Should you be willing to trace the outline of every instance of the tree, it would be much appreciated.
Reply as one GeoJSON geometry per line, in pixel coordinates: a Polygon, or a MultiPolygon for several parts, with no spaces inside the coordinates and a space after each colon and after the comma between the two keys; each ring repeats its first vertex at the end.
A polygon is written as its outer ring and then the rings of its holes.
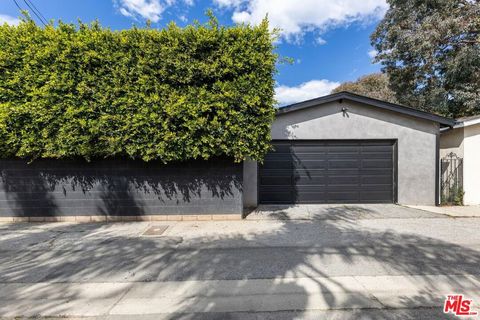
{"type": "Polygon", "coordinates": [[[385,16],[371,37],[372,44],[378,52],[376,60],[383,65],[383,71],[388,74],[391,88],[395,91],[400,103],[454,117],[480,114],[480,0],[388,0],[390,7],[385,16]]]}
{"type": "Polygon", "coordinates": [[[366,96],[377,99],[394,103],[398,103],[394,93],[389,87],[389,83],[388,76],[382,73],[373,73],[375,74],[366,75],[361,77],[355,81],[351,82],[347,82],[343,83],[332,91],[332,93],[336,93],[346,91],[366,96]]]}

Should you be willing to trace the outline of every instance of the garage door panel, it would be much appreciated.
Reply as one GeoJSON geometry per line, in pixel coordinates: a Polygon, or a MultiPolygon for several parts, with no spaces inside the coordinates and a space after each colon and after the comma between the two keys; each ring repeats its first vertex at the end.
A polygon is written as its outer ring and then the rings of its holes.
{"type": "Polygon", "coordinates": [[[355,157],[355,156],[360,154],[360,152],[356,150],[354,151],[347,151],[333,150],[329,150],[328,154],[330,159],[335,156],[340,157],[350,156],[351,157],[355,157]]]}
{"type": "Polygon", "coordinates": [[[345,168],[338,168],[336,169],[328,168],[328,174],[331,176],[354,175],[366,176],[370,176],[375,175],[373,176],[381,175],[392,176],[392,169],[390,168],[349,168],[351,169],[345,168]]]}
{"type": "Polygon", "coordinates": [[[303,154],[296,153],[293,159],[297,161],[325,161],[329,159],[326,153],[301,153],[303,154]]]}
{"type": "Polygon", "coordinates": [[[322,203],[327,203],[328,199],[328,194],[325,192],[303,192],[305,193],[301,193],[296,196],[296,199],[298,203],[310,203],[314,204],[315,203],[319,203],[319,199],[322,203]]]}
{"type": "Polygon", "coordinates": [[[359,164],[359,160],[353,159],[354,160],[346,159],[344,160],[332,160],[328,161],[328,167],[334,169],[351,169],[358,168],[359,164]]]}
{"type": "Polygon", "coordinates": [[[298,177],[315,177],[324,176],[326,175],[328,171],[327,168],[324,168],[320,169],[295,169],[293,172],[293,176],[298,177]]]}
{"type": "Polygon", "coordinates": [[[272,153],[290,153],[291,145],[290,143],[277,143],[272,147],[274,147],[273,151],[270,152],[272,153]]]}
{"type": "Polygon", "coordinates": [[[290,188],[288,188],[284,186],[263,186],[259,193],[259,197],[262,198],[266,199],[271,203],[275,203],[280,201],[284,202],[291,203],[295,200],[293,196],[294,190],[290,188]]]}
{"type": "Polygon", "coordinates": [[[274,160],[269,160],[271,161],[265,160],[263,167],[265,169],[271,169],[275,170],[284,169],[292,169],[293,167],[293,162],[290,160],[285,161],[285,160],[278,161],[274,160]]]}
{"type": "Polygon", "coordinates": [[[329,160],[342,160],[346,159],[355,160],[360,160],[363,158],[361,154],[359,153],[329,153],[327,156],[329,160]]]}
{"type": "Polygon", "coordinates": [[[328,191],[340,193],[343,192],[356,192],[358,193],[363,191],[367,192],[380,191],[385,191],[385,190],[384,186],[373,187],[371,186],[366,186],[364,189],[359,187],[358,185],[328,185],[328,191]]]}
{"type": "Polygon", "coordinates": [[[383,143],[379,143],[377,144],[374,142],[370,143],[370,142],[367,144],[362,144],[361,147],[362,152],[382,152],[391,153],[392,150],[391,145],[387,145],[383,143]]]}
{"type": "Polygon", "coordinates": [[[361,178],[358,176],[347,176],[349,175],[343,176],[330,176],[332,175],[328,176],[328,184],[332,186],[339,185],[343,186],[348,185],[354,185],[356,186],[361,183],[361,178]]]}
{"type": "Polygon", "coordinates": [[[374,192],[391,193],[390,186],[388,185],[365,185],[364,187],[363,185],[360,191],[361,192],[366,192],[364,193],[374,192]]]}
{"type": "Polygon", "coordinates": [[[328,148],[329,147],[315,144],[300,144],[298,145],[292,145],[291,150],[296,154],[312,154],[310,153],[319,154],[326,154],[328,150],[328,148]]]}
{"type": "Polygon", "coordinates": [[[391,179],[393,182],[392,171],[394,169],[390,168],[371,168],[365,169],[367,168],[363,168],[359,170],[359,173],[362,177],[367,176],[387,176],[391,177],[391,179]]]}
{"type": "Polygon", "coordinates": [[[292,177],[290,176],[262,176],[264,177],[260,177],[260,181],[261,185],[268,186],[285,186],[289,187],[292,183],[292,177]]]}
{"type": "Polygon", "coordinates": [[[295,178],[294,176],[294,181],[298,187],[302,186],[303,185],[315,186],[315,185],[319,186],[323,186],[328,184],[327,177],[321,176],[314,176],[310,177],[302,176],[301,177],[297,176],[295,178]]]}
{"type": "Polygon", "coordinates": [[[362,163],[362,168],[392,168],[392,160],[390,159],[383,160],[381,159],[365,159],[361,161],[362,163]]]}
{"type": "Polygon", "coordinates": [[[299,185],[295,190],[293,193],[294,194],[311,193],[324,192],[328,191],[327,186],[325,185],[299,185]]]}
{"type": "Polygon", "coordinates": [[[360,159],[364,159],[366,158],[370,160],[391,160],[392,158],[392,153],[388,153],[384,152],[380,153],[381,152],[362,152],[361,155],[360,159]]]}
{"type": "Polygon", "coordinates": [[[328,196],[327,194],[329,204],[330,203],[339,202],[351,202],[355,203],[356,202],[360,202],[359,195],[359,193],[354,191],[349,192],[347,191],[340,191],[338,192],[328,192],[328,196]]]}
{"type": "Polygon", "coordinates": [[[355,176],[360,174],[361,172],[362,171],[358,168],[349,168],[351,169],[345,168],[336,169],[332,168],[328,168],[328,170],[325,170],[328,172],[328,176],[332,177],[345,176],[355,176]]]}
{"type": "Polygon", "coordinates": [[[329,152],[332,152],[336,150],[339,151],[357,151],[361,148],[361,144],[355,141],[349,142],[344,141],[340,144],[332,141],[333,142],[327,142],[322,144],[328,147],[329,152]]]}
{"type": "Polygon", "coordinates": [[[265,162],[276,161],[291,161],[292,159],[292,155],[289,153],[270,153],[266,155],[264,160],[265,162]]]}
{"type": "Polygon", "coordinates": [[[295,200],[292,196],[291,193],[285,192],[261,192],[258,196],[262,199],[266,199],[261,203],[268,204],[290,204],[295,202],[295,200]]]}
{"type": "Polygon", "coordinates": [[[296,160],[293,161],[293,166],[295,170],[299,170],[318,169],[323,169],[328,167],[328,162],[325,160],[314,161],[312,160],[307,160],[303,161],[294,159],[296,160]]]}
{"type": "Polygon", "coordinates": [[[361,184],[364,185],[390,185],[391,181],[391,176],[385,175],[386,176],[382,176],[378,175],[380,176],[362,176],[361,179],[361,184]]]}
{"type": "Polygon", "coordinates": [[[274,142],[275,151],[270,152],[265,159],[265,163],[259,169],[259,203],[384,203],[393,202],[393,170],[394,166],[393,155],[393,141],[340,141],[292,141],[274,142]]]}

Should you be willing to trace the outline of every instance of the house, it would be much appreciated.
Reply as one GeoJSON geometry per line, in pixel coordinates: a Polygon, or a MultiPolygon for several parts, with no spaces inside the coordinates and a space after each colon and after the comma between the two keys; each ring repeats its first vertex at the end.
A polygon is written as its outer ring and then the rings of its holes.
{"type": "Polygon", "coordinates": [[[480,116],[474,116],[472,117],[462,118],[458,119],[455,125],[442,131],[440,143],[440,154],[445,164],[442,174],[445,180],[451,179],[453,174],[459,181],[458,183],[464,191],[464,205],[480,205],[480,116]]]}
{"type": "MultiPolygon", "coordinates": [[[[61,220],[91,221],[111,219],[129,220],[230,219],[241,218],[245,209],[263,204],[332,203],[396,203],[414,205],[434,205],[440,203],[440,156],[448,152],[446,146],[449,135],[460,135],[454,139],[458,154],[479,158],[479,150],[471,146],[480,136],[470,139],[470,134],[480,131],[479,119],[466,120],[460,124],[451,119],[406,107],[346,92],[342,92],[279,108],[271,129],[274,150],[268,153],[262,165],[249,160],[241,164],[222,158],[165,165],[157,161],[145,162],[123,159],[107,159],[89,162],[77,160],[37,160],[32,163],[17,159],[0,161],[0,218],[5,219],[38,221],[61,220]]],[[[472,190],[479,190],[477,178],[465,183],[466,201],[475,201],[472,190]]],[[[465,173],[471,172],[472,162],[465,160],[465,173]]]]}
{"type": "Polygon", "coordinates": [[[259,204],[322,203],[395,203],[415,205],[434,205],[439,203],[439,151],[440,129],[452,127],[455,121],[437,115],[374,99],[346,92],[343,92],[279,108],[271,132],[275,150],[267,155],[263,164],[246,163],[244,169],[244,197],[246,206],[253,207],[259,204]]]}

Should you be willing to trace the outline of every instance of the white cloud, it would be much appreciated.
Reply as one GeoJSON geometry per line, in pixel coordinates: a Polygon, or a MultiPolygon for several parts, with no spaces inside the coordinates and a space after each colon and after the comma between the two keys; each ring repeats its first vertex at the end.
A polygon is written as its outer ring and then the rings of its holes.
{"type": "Polygon", "coordinates": [[[251,16],[248,12],[244,11],[240,12],[234,12],[231,19],[237,23],[246,23],[250,22],[251,16]]]}
{"type": "Polygon", "coordinates": [[[388,7],[386,0],[365,0],[361,1],[355,0],[281,0],[213,0],[217,5],[233,9],[232,21],[239,23],[245,23],[258,24],[268,13],[268,18],[272,27],[281,28],[283,37],[290,41],[297,41],[304,33],[313,31],[324,32],[330,28],[345,25],[354,22],[369,22],[373,18],[378,19],[382,17],[388,7]]]}
{"type": "Polygon", "coordinates": [[[214,4],[215,3],[221,7],[231,7],[236,8],[240,6],[245,0],[214,0],[214,4]]]}
{"type": "MultiPolygon", "coordinates": [[[[140,17],[144,19],[148,19],[154,22],[158,22],[161,18],[162,13],[169,7],[173,6],[177,4],[178,0],[113,0],[116,7],[121,14],[127,17],[134,18],[140,17]]],[[[181,2],[187,6],[193,6],[195,0],[182,0],[181,2]]]]}
{"type": "Polygon", "coordinates": [[[122,8],[119,9],[120,13],[125,16],[128,17],[133,17],[133,14],[131,13],[126,9],[122,7],[122,8]]]}
{"type": "Polygon", "coordinates": [[[373,59],[374,58],[377,56],[378,52],[378,51],[373,49],[369,51],[367,52],[369,53],[367,53],[369,57],[373,59]]]}
{"type": "Polygon", "coordinates": [[[163,5],[160,2],[160,0],[118,0],[117,4],[119,8],[119,12],[123,15],[129,17],[135,17],[139,16],[145,19],[149,19],[153,22],[158,22],[160,19],[162,14],[165,9],[163,5]]]}
{"type": "Polygon", "coordinates": [[[10,25],[18,25],[20,22],[21,21],[17,18],[7,15],[0,14],[0,25],[4,25],[2,24],[6,23],[10,25]]]}
{"type": "Polygon", "coordinates": [[[321,45],[323,45],[327,43],[327,41],[321,37],[320,36],[315,39],[316,44],[321,45]]]}
{"type": "Polygon", "coordinates": [[[275,97],[279,104],[279,105],[283,105],[300,102],[302,101],[311,99],[330,94],[333,89],[340,85],[340,83],[324,79],[320,80],[313,80],[300,84],[301,85],[291,87],[282,85],[275,88],[275,97]]]}

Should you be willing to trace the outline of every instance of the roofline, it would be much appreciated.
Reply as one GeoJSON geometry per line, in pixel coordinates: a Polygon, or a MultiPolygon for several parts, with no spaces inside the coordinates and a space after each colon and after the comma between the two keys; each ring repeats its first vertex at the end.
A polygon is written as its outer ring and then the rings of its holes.
{"type": "Polygon", "coordinates": [[[455,120],[427,112],[396,104],[372,98],[344,91],[342,92],[336,93],[305,101],[281,107],[277,109],[276,114],[280,115],[304,109],[339,100],[343,99],[375,106],[379,108],[396,112],[431,121],[439,123],[447,126],[452,127],[456,124],[455,120]]]}
{"type": "Polygon", "coordinates": [[[480,118],[476,119],[475,119],[464,121],[457,121],[454,126],[454,128],[461,128],[470,126],[478,124],[480,124],[480,118]]]}

